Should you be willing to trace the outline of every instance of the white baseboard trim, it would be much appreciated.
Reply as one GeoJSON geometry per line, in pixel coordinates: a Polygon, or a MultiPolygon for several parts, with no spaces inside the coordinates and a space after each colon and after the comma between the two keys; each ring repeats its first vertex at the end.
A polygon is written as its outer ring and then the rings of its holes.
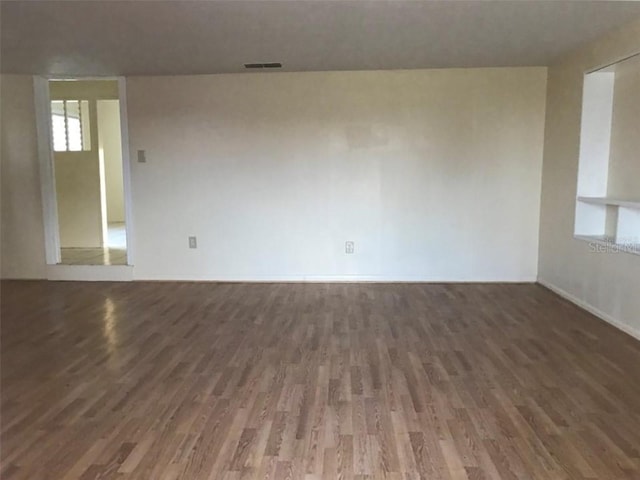
{"type": "Polygon", "coordinates": [[[45,277],[40,277],[18,276],[2,276],[4,277],[0,277],[0,281],[40,281],[47,280],[47,278],[45,277]]]}
{"type": "Polygon", "coordinates": [[[229,275],[214,276],[182,275],[143,275],[139,276],[134,273],[134,281],[200,282],[239,283],[534,283],[538,280],[534,277],[510,278],[440,278],[413,276],[351,275],[283,275],[255,276],[229,275]]]}
{"type": "Polygon", "coordinates": [[[583,300],[548,282],[542,279],[538,278],[537,282],[541,285],[574,304],[613,326],[618,329],[640,341],[640,330],[635,329],[623,323],[617,319],[593,306],[583,300]]]}

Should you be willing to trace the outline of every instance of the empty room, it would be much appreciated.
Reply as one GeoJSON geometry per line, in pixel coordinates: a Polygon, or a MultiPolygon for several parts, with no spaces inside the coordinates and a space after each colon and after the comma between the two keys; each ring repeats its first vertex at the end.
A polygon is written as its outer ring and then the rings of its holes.
{"type": "Polygon", "coordinates": [[[127,1],[0,0],[0,398],[0,479],[5,480],[238,480],[242,479],[617,480],[640,479],[640,1],[183,0],[127,1]]]}

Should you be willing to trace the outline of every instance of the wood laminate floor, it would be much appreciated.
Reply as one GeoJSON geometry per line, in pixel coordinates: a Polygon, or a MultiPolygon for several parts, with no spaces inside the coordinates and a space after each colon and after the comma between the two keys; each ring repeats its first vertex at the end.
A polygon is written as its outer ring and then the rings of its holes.
{"type": "Polygon", "coordinates": [[[93,283],[2,282],[2,480],[13,479],[367,479],[638,479],[640,475],[640,343],[536,285],[93,283]]]}

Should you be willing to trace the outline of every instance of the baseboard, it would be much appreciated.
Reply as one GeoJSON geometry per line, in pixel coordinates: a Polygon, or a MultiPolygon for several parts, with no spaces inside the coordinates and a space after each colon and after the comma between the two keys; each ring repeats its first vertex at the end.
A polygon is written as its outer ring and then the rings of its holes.
{"type": "Polygon", "coordinates": [[[4,277],[0,277],[0,281],[40,281],[47,280],[47,278],[45,277],[32,277],[10,276],[2,276],[4,277]]]}
{"type": "Polygon", "coordinates": [[[533,277],[509,278],[445,278],[414,276],[350,275],[271,275],[262,277],[258,276],[226,275],[217,276],[171,275],[138,275],[134,273],[134,281],[184,282],[255,283],[536,283],[537,279],[533,277]]]}
{"type": "Polygon", "coordinates": [[[589,304],[583,300],[548,282],[539,278],[536,282],[574,304],[599,318],[625,333],[640,341],[640,330],[635,329],[621,322],[610,315],[589,304]]]}

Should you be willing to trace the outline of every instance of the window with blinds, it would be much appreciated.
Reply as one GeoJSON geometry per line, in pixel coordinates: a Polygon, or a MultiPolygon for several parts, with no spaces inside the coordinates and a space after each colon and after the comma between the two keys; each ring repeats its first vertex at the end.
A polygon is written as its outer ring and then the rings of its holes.
{"type": "Polygon", "coordinates": [[[51,100],[52,130],[54,151],[58,152],[73,151],[91,151],[89,103],[87,100],[51,100]]]}

